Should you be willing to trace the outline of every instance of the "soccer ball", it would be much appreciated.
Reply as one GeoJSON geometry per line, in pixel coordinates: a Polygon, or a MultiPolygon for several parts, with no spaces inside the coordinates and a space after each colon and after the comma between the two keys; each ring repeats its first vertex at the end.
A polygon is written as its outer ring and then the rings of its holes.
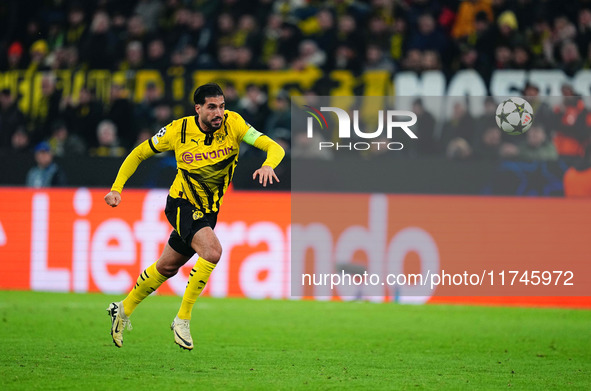
{"type": "Polygon", "coordinates": [[[499,128],[504,132],[511,135],[519,135],[524,133],[532,127],[533,119],[533,110],[530,104],[522,98],[518,97],[512,97],[499,104],[496,111],[496,122],[499,128]]]}

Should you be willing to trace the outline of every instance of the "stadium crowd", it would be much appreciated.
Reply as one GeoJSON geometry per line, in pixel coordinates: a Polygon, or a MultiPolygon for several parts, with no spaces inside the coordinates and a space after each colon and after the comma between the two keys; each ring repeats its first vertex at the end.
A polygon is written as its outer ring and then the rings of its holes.
{"type": "MultiPolygon", "coordinates": [[[[0,149],[31,150],[40,142],[47,141],[56,156],[87,153],[94,156],[124,156],[129,150],[175,117],[170,100],[155,84],[148,85],[141,103],[134,101],[124,83],[113,83],[107,104],[89,87],[82,88],[77,99],[63,95],[56,85],[51,71],[104,69],[131,72],[142,69],[153,69],[164,72],[174,66],[189,70],[302,70],[312,66],[326,72],[342,69],[358,74],[372,70],[385,70],[389,72],[440,70],[449,76],[462,69],[474,69],[486,79],[496,69],[559,69],[572,76],[577,70],[591,68],[591,1],[528,0],[335,0],[330,2],[309,0],[95,0],[91,1],[65,0],[6,0],[0,6],[0,58],[0,72],[14,70],[45,71],[41,84],[42,104],[23,115],[16,103],[19,97],[4,85],[0,92],[0,149]]],[[[412,155],[441,155],[453,158],[483,157],[492,158],[521,156],[527,159],[555,159],[561,154],[581,156],[590,138],[588,126],[561,129],[561,123],[569,126],[591,118],[575,96],[568,103],[545,108],[555,112],[557,128],[547,129],[541,127],[529,132],[522,146],[503,136],[491,121],[480,125],[481,119],[471,117],[465,105],[457,104],[451,120],[437,128],[419,100],[414,105],[421,119],[419,132],[421,143],[408,151],[412,155]],[[581,121],[571,121],[573,115],[581,121]]],[[[255,127],[280,140],[288,148],[290,141],[289,96],[283,92],[270,98],[260,86],[251,84],[241,96],[232,85],[225,86],[228,108],[238,111],[255,127]]],[[[537,95],[539,91],[535,85],[529,85],[525,95],[537,95]]],[[[572,87],[564,86],[564,95],[574,95],[572,87]]]]}

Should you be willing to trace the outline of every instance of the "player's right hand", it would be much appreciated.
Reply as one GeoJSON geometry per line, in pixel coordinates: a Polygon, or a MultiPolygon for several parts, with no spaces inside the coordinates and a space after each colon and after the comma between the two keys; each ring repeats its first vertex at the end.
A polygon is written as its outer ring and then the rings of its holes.
{"type": "Polygon", "coordinates": [[[119,192],[115,191],[111,191],[104,197],[105,201],[108,205],[112,207],[116,207],[121,201],[121,195],[119,192]]]}

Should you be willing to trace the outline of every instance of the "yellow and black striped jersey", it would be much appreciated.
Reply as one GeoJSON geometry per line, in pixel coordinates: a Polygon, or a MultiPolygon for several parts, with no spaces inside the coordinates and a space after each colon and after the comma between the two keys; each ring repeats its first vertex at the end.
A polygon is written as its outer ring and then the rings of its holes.
{"type": "Polygon", "coordinates": [[[170,189],[170,196],[177,198],[183,198],[187,199],[205,213],[217,212],[223,200],[223,196],[231,181],[238,161],[239,145],[250,130],[255,132],[259,135],[239,114],[226,110],[221,128],[212,132],[204,132],[198,125],[198,116],[186,117],[173,121],[147,141],[154,152],[174,151],[178,169],[176,177],[170,189]]]}
{"type": "Polygon", "coordinates": [[[126,182],[135,171],[141,162],[159,152],[174,151],[177,164],[177,173],[169,192],[171,198],[185,198],[205,213],[218,212],[225,193],[232,179],[238,160],[240,143],[243,141],[255,147],[267,152],[267,158],[263,164],[274,169],[281,161],[286,153],[281,146],[249,125],[238,113],[226,110],[221,128],[212,132],[204,132],[198,125],[198,116],[185,117],[174,121],[158,131],[154,136],[142,143],[130,153],[122,164],[111,190],[121,193],[126,182]]]}

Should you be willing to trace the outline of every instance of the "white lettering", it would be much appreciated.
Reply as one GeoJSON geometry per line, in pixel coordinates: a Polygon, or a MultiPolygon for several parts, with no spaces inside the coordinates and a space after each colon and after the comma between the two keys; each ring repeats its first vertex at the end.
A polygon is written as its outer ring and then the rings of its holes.
{"type": "MultiPolygon", "coordinates": [[[[390,243],[386,255],[386,266],[389,274],[404,275],[404,263],[406,255],[411,252],[416,252],[419,256],[421,260],[421,273],[425,279],[428,270],[432,273],[438,273],[440,269],[439,254],[438,247],[431,235],[424,230],[418,227],[407,227],[397,233],[390,243]]],[[[400,302],[410,304],[421,304],[426,302],[432,295],[434,288],[427,285],[421,286],[422,285],[411,286],[406,285],[394,287],[397,291],[395,295],[398,296],[400,302]]]]}
{"type": "Polygon", "coordinates": [[[123,293],[130,289],[134,281],[128,272],[124,270],[120,270],[116,273],[112,274],[109,270],[109,266],[114,265],[133,265],[136,257],[135,241],[131,230],[128,224],[124,221],[120,219],[108,219],[97,228],[92,240],[91,249],[91,273],[94,282],[103,293],[123,293]]]}
{"type": "Polygon", "coordinates": [[[30,282],[32,290],[65,292],[69,291],[70,274],[69,270],[62,268],[49,268],[48,262],[49,220],[49,196],[45,193],[38,193],[33,195],[32,202],[32,222],[31,245],[31,263],[30,282]]]}
{"type": "Polygon", "coordinates": [[[267,251],[254,253],[245,258],[240,269],[239,279],[242,292],[248,297],[253,298],[282,298],[282,281],[284,274],[284,265],[281,261],[284,257],[284,237],[282,231],[276,224],[268,222],[261,222],[252,225],[248,231],[248,238],[247,242],[249,246],[255,247],[262,243],[266,244],[267,251]]]}

